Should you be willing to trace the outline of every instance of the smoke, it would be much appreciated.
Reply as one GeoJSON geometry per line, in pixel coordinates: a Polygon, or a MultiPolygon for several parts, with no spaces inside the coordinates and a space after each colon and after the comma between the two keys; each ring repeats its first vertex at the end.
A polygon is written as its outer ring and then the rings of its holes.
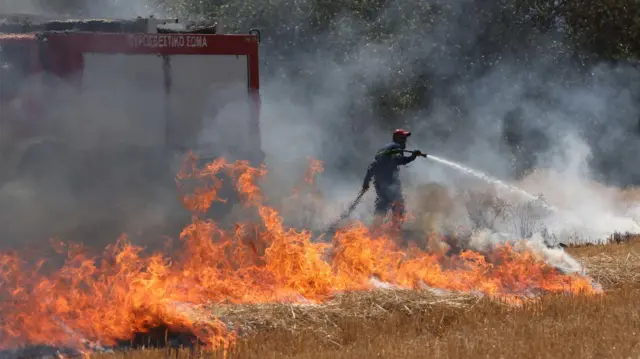
{"type": "MultiPolygon", "coordinates": [[[[65,74],[63,79],[50,73],[31,75],[18,69],[21,58],[14,58],[0,76],[0,84],[5,89],[20,91],[11,102],[1,102],[4,119],[2,135],[4,167],[12,170],[3,170],[3,183],[0,192],[2,247],[33,246],[54,237],[78,241],[99,249],[126,232],[136,243],[157,243],[161,235],[176,233],[170,224],[186,215],[181,211],[173,178],[182,155],[173,151],[157,151],[166,140],[164,103],[165,99],[161,58],[154,57],[154,63],[131,56],[102,56],[89,54],[84,58],[82,80],[65,74]],[[47,109],[45,117],[29,117],[30,105],[20,100],[34,95],[45,102],[40,104],[47,109]],[[25,143],[23,134],[8,132],[9,128],[32,133],[32,141],[25,143]],[[34,174],[19,165],[35,164],[34,174]]],[[[0,13],[34,14],[53,19],[71,16],[132,19],[137,16],[164,15],[148,5],[146,1],[70,2],[7,1],[0,4],[0,13]]],[[[67,57],[64,64],[57,64],[53,58],[53,66],[74,66],[76,60],[67,57]]],[[[5,50],[0,62],[7,61],[13,50],[5,50]]]]}
{"type": "MultiPolygon", "coordinates": [[[[630,132],[640,115],[636,103],[638,70],[622,65],[597,64],[576,68],[571,61],[561,30],[529,38],[492,34],[500,3],[466,0],[430,4],[395,1],[368,15],[368,21],[347,10],[314,29],[311,1],[297,1],[293,10],[288,2],[275,1],[263,6],[266,13],[291,15],[263,29],[261,84],[262,103],[261,126],[262,145],[270,173],[263,187],[273,201],[282,200],[299,181],[309,157],[320,159],[326,166],[317,183],[323,197],[323,205],[308,223],[314,230],[326,227],[357,194],[365,171],[376,150],[390,140],[391,129],[405,126],[413,132],[409,145],[487,172],[492,176],[517,182],[532,193],[542,193],[549,202],[567,209],[571,216],[545,220],[545,224],[560,233],[587,223],[595,227],[585,239],[600,238],[602,233],[635,228],[617,206],[617,196],[590,183],[605,180],[618,184],[630,183],[640,172],[632,165],[638,145],[630,132]],[[544,170],[546,180],[540,179],[540,172],[519,180],[514,163],[544,170]],[[393,104],[392,110],[378,107],[381,99],[393,104]],[[376,30],[378,37],[366,40],[376,30]],[[509,140],[506,131],[518,138],[509,140]],[[421,106],[403,106],[407,102],[421,106]]],[[[124,133],[146,139],[159,139],[161,134],[136,134],[123,115],[112,112],[103,89],[76,98],[85,104],[83,113],[63,129],[91,145],[101,141],[101,133],[111,133],[110,139],[124,133]],[[77,125],[87,118],[97,127],[77,125]]],[[[408,198],[420,186],[434,181],[456,192],[473,187],[477,182],[438,165],[419,159],[402,172],[408,198]]],[[[204,120],[223,126],[206,128],[198,138],[201,143],[224,143],[229,157],[239,152],[231,149],[238,142],[252,141],[242,137],[247,125],[230,119],[241,118],[243,104],[230,104],[204,120]]],[[[74,12],[94,17],[176,16],[144,1],[113,1],[109,2],[79,2],[74,12]]],[[[142,109],[158,107],[158,100],[146,89],[119,89],[119,95],[139,101],[142,109]]],[[[1,11],[59,13],[70,12],[66,7],[55,12],[34,2],[15,1],[1,11]]],[[[139,210],[147,201],[132,195],[130,212],[148,213],[154,219],[129,221],[161,223],[168,209],[139,210]]],[[[228,12],[222,22],[243,31],[256,25],[248,14],[228,12]]],[[[373,194],[368,194],[353,217],[365,220],[371,219],[373,194]]],[[[149,191],[147,199],[157,195],[169,199],[172,195],[160,188],[149,191]]],[[[185,96],[203,96],[214,90],[186,90],[185,96]]],[[[111,83],[114,73],[103,72],[100,83],[111,83]]],[[[285,217],[303,215],[295,207],[285,217]]],[[[463,213],[459,222],[469,222],[469,213],[463,213]]],[[[125,183],[125,175],[111,183],[125,183]]],[[[105,201],[117,188],[105,192],[105,201]]],[[[496,224],[496,231],[509,227],[496,224]]],[[[170,3],[163,8],[179,9],[170,3]]],[[[58,117],[69,118],[62,110],[58,117]]],[[[119,173],[130,172],[127,165],[119,173]]],[[[66,92],[57,90],[58,99],[66,92]]],[[[103,211],[118,212],[114,207],[103,211]]],[[[95,207],[102,201],[94,198],[95,207]]]]}
{"type": "Polygon", "coordinates": [[[152,15],[159,19],[168,15],[168,14],[149,0],[134,0],[130,1],[122,0],[109,0],[100,2],[90,1],[85,1],[84,12],[85,16],[96,17],[105,17],[131,19],[139,16],[146,17],[152,15]]]}
{"type": "Polygon", "coordinates": [[[26,13],[30,14],[41,15],[45,13],[45,9],[40,6],[40,2],[36,0],[27,0],[23,1],[5,1],[0,4],[0,13],[26,13]]]}
{"type": "MultiPolygon", "coordinates": [[[[413,131],[409,146],[469,165],[493,176],[518,183],[531,192],[543,195],[550,203],[562,207],[564,212],[542,220],[541,228],[547,228],[563,240],[597,241],[614,231],[639,231],[638,225],[619,209],[619,196],[592,183],[630,184],[638,177],[633,158],[638,147],[634,130],[638,118],[636,69],[625,65],[594,64],[577,67],[568,54],[572,49],[564,40],[561,20],[557,31],[534,38],[531,46],[522,46],[512,52],[514,37],[500,49],[500,37],[487,45],[487,34],[492,28],[491,15],[467,17],[480,2],[456,1],[438,11],[431,24],[421,29],[411,25],[410,19],[425,15],[422,6],[402,1],[393,3],[371,15],[374,23],[386,29],[377,41],[363,40],[370,29],[354,15],[344,14],[331,22],[324,32],[315,34],[307,47],[301,40],[299,50],[286,52],[287,58],[275,56],[276,41],[267,39],[262,49],[268,65],[264,76],[262,125],[263,143],[270,168],[279,175],[270,188],[288,187],[295,180],[289,175],[311,155],[325,161],[326,170],[320,178],[319,185],[329,205],[323,214],[316,217],[315,225],[320,228],[356,195],[364,172],[375,150],[389,141],[390,130],[403,125],[413,131]],[[375,107],[376,94],[416,91],[423,96],[421,110],[386,112],[375,107]],[[409,87],[426,72],[424,92],[409,87]],[[522,179],[519,174],[527,168],[538,170],[522,179]],[[553,178],[542,179],[541,172],[553,178]]],[[[474,181],[434,163],[417,160],[403,174],[407,197],[421,184],[436,182],[459,191],[474,185],[474,181]]],[[[373,197],[370,193],[354,218],[369,219],[373,197]]],[[[301,27],[308,19],[295,18],[301,27]]],[[[496,225],[498,230],[512,225],[496,225]]]]}
{"type": "Polygon", "coordinates": [[[7,0],[0,3],[0,14],[18,14],[59,17],[60,16],[78,16],[100,18],[134,18],[138,16],[146,17],[152,15],[160,17],[168,14],[151,1],[147,0],[133,0],[129,1],[117,0],[96,1],[80,0],[7,0]]]}
{"type": "MultiPolygon", "coordinates": [[[[542,237],[538,234],[534,234],[527,242],[516,243],[516,249],[521,249],[517,246],[522,246],[529,252],[539,257],[540,259],[565,273],[577,273],[584,274],[584,269],[580,263],[560,248],[549,248],[542,237]]],[[[493,232],[486,230],[482,230],[473,234],[470,238],[469,248],[482,253],[490,253],[496,245],[511,241],[513,240],[509,235],[493,232]]]]}

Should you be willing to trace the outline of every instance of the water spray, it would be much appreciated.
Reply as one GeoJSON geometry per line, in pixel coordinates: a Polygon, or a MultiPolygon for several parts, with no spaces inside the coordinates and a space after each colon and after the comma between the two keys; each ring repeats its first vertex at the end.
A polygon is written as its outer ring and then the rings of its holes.
{"type": "MultiPolygon", "coordinates": [[[[481,172],[437,156],[426,154],[421,152],[417,155],[442,164],[466,174],[501,187],[528,199],[534,201],[544,208],[554,212],[559,212],[559,209],[544,202],[538,197],[518,187],[511,185],[493,177],[487,175],[481,172]]],[[[356,198],[338,220],[333,223],[324,233],[334,232],[341,222],[350,216],[360,202],[366,190],[361,190],[358,194],[356,198]]],[[[403,153],[414,154],[414,151],[408,150],[392,150],[387,153],[403,153]]]]}
{"type": "MultiPolygon", "coordinates": [[[[501,187],[519,195],[529,200],[535,201],[535,203],[543,208],[552,212],[560,218],[564,222],[579,224],[589,229],[589,231],[596,231],[600,233],[595,237],[600,239],[611,234],[611,232],[606,233],[602,232],[586,219],[580,216],[579,214],[572,211],[562,210],[546,203],[538,197],[520,188],[504,182],[500,180],[487,175],[482,172],[478,171],[440,157],[427,154],[426,158],[444,165],[466,174],[501,187]]],[[[639,225],[634,220],[636,231],[639,225]]],[[[627,230],[627,232],[631,231],[635,232],[635,230],[627,230]]]]}
{"type": "Polygon", "coordinates": [[[518,187],[511,185],[500,180],[487,175],[481,172],[456,163],[433,155],[426,155],[426,158],[445,165],[464,173],[501,187],[510,191],[511,192],[516,193],[530,200],[538,202],[543,208],[555,212],[559,212],[559,209],[553,206],[547,204],[540,200],[540,198],[518,187]]]}

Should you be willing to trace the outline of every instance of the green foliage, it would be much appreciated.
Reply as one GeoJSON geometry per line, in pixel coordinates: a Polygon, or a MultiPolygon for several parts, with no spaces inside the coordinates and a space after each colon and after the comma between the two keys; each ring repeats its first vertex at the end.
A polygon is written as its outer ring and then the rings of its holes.
{"type": "Polygon", "coordinates": [[[458,0],[454,1],[326,0],[163,0],[163,6],[179,16],[220,18],[228,32],[246,32],[251,28],[261,29],[263,36],[263,64],[266,72],[285,67],[297,76],[305,76],[305,69],[291,59],[304,55],[322,54],[329,61],[348,63],[357,59],[357,50],[367,44],[380,45],[398,55],[398,66],[388,78],[378,81],[368,81],[369,98],[360,101],[362,106],[372,106],[376,113],[390,119],[401,116],[424,104],[433,90],[457,79],[472,78],[507,58],[521,66],[526,66],[542,56],[559,61],[569,59],[583,65],[586,61],[624,61],[637,59],[640,55],[640,3],[636,0],[458,0]],[[438,73],[433,65],[445,61],[456,62],[455,73],[438,73]]]}
{"type": "Polygon", "coordinates": [[[639,59],[640,55],[640,3],[635,0],[620,0],[614,1],[592,0],[575,0],[564,3],[561,11],[565,16],[573,43],[587,53],[602,58],[612,60],[639,59]]]}

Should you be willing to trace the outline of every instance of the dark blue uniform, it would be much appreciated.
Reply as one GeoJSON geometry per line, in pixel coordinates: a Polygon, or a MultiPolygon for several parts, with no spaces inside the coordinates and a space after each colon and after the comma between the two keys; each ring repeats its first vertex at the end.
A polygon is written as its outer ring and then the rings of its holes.
{"type": "Polygon", "coordinates": [[[377,153],[374,160],[369,166],[364,181],[363,188],[367,188],[372,178],[377,196],[375,209],[376,215],[385,215],[390,208],[393,210],[394,215],[404,215],[404,202],[401,185],[399,177],[399,166],[408,164],[416,159],[419,154],[413,153],[410,157],[405,157],[402,152],[403,146],[396,142],[392,142],[380,149],[377,153]]]}

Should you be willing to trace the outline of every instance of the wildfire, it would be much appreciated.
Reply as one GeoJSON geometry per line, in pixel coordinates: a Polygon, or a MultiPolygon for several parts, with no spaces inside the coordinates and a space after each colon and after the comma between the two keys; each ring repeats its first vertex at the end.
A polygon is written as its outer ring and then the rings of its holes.
{"type": "MultiPolygon", "coordinates": [[[[204,343],[211,346],[232,346],[234,338],[223,322],[214,317],[211,307],[218,303],[324,302],[338,292],[374,289],[372,278],[403,288],[421,289],[426,286],[459,291],[474,291],[509,300],[528,293],[547,292],[596,293],[589,277],[562,274],[546,264],[532,252],[519,250],[509,245],[500,246],[488,256],[468,251],[454,257],[415,248],[403,249],[385,232],[372,232],[361,223],[355,223],[337,232],[331,243],[315,242],[311,231],[285,227],[277,210],[265,204],[265,198],[258,184],[267,171],[264,167],[255,168],[242,161],[231,164],[220,158],[198,169],[192,156],[177,177],[183,190],[188,182],[195,183],[195,189],[184,196],[184,206],[193,213],[192,222],[180,233],[181,249],[175,254],[160,253],[145,255],[142,248],[132,245],[125,236],[106,249],[102,256],[94,258],[87,255],[81,246],[55,244],[68,255],[65,264],[57,271],[42,271],[43,261],[31,266],[16,254],[7,253],[0,256],[0,347],[5,348],[37,344],[82,348],[92,343],[110,346],[154,327],[165,325],[172,329],[192,332],[204,343]],[[225,201],[219,195],[223,175],[232,180],[246,207],[256,210],[261,219],[260,223],[238,223],[229,230],[203,215],[214,201],[225,201]]],[[[312,166],[304,179],[313,184],[313,174],[322,171],[321,162],[312,161],[312,166]]]]}

